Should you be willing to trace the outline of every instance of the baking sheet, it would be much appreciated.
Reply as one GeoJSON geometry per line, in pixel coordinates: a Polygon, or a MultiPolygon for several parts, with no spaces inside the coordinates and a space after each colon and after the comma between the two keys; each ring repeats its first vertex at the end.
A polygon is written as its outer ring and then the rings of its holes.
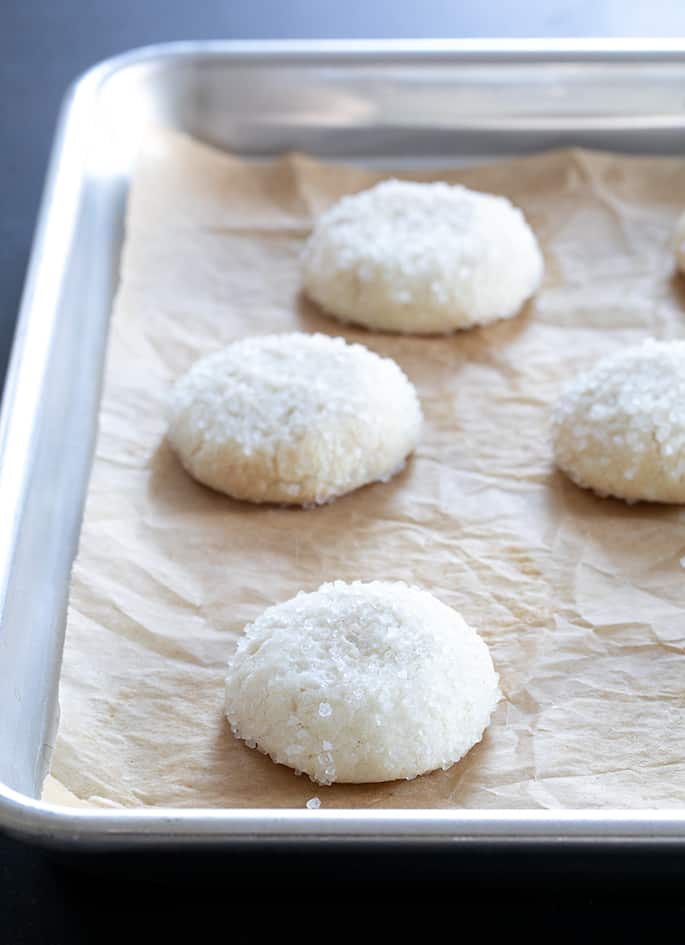
{"type": "Polygon", "coordinates": [[[580,491],[552,469],[548,411],[563,378],[609,351],[649,336],[683,336],[685,296],[673,272],[669,235],[685,197],[685,166],[679,160],[629,158],[576,151],[551,153],[464,170],[397,175],[451,181],[507,195],[523,208],[544,247],[546,279],[537,299],[515,320],[442,338],[392,337],[341,326],[300,297],[297,256],[314,217],[341,195],[369,186],[384,174],[339,167],[294,154],[260,166],[242,162],[173,133],[149,135],[133,182],[120,288],[113,317],[97,447],[78,559],[75,563],[60,692],[61,718],[52,767],[53,788],[92,805],[215,807],[299,807],[316,795],[324,807],[677,807],[685,802],[685,736],[682,725],[685,627],[685,518],[677,507],[629,506],[580,491]],[[482,742],[454,768],[406,782],[367,786],[317,786],[233,739],[222,714],[224,665],[243,626],[271,604],[335,578],[403,579],[428,588],[477,627],[490,646],[505,695],[482,742]],[[420,390],[426,421],[422,443],[405,470],[389,483],[370,486],[323,508],[305,511],[243,505],[190,481],[164,443],[164,402],[171,384],[197,357],[244,335],[296,329],[340,334],[396,359],[420,390]]]}

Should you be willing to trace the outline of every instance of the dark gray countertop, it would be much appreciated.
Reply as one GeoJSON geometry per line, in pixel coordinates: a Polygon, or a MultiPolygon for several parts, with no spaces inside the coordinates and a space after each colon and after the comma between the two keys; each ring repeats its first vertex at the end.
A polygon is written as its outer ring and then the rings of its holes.
{"type": "MultiPolygon", "coordinates": [[[[630,36],[685,36],[685,4],[680,0],[653,0],[649,4],[628,0],[465,0],[420,0],[350,0],[332,3],[327,0],[204,0],[198,3],[161,0],[4,0],[0,5],[0,336],[0,380],[4,375],[46,163],[59,104],[70,81],[95,62],[132,47],[168,40],[212,38],[364,38],[630,36]]],[[[595,941],[628,922],[633,934],[625,941],[641,941],[646,928],[662,942],[679,940],[668,935],[669,917],[682,922],[685,906],[677,897],[682,867],[678,857],[660,865],[614,858],[601,866],[590,856],[575,861],[573,882],[565,878],[570,862],[511,860],[487,855],[473,870],[463,857],[432,863],[432,868],[408,873],[399,863],[396,876],[389,862],[360,870],[351,862],[300,872],[296,860],[265,873],[244,873],[242,865],[192,860],[171,865],[152,883],[143,864],[124,863],[116,877],[65,870],[38,851],[0,836],[0,945],[97,941],[94,928],[129,926],[133,907],[156,919],[160,937],[170,921],[182,923],[197,896],[206,918],[225,916],[228,901],[257,888],[265,903],[285,886],[291,891],[290,920],[281,911],[270,919],[308,936],[313,933],[292,910],[310,899],[318,881],[336,892],[338,914],[342,897],[359,896],[361,882],[377,896],[383,879],[394,882],[396,914],[413,898],[421,878],[450,883],[449,906],[459,894],[480,910],[498,894],[502,908],[487,913],[491,922],[508,915],[508,930],[531,925],[546,931],[577,930],[583,941],[595,941]],[[339,886],[344,869],[352,883],[358,872],[358,888],[339,886]]],[[[263,908],[249,916],[249,928],[271,928],[263,908]]],[[[262,940],[241,930],[236,941],[262,940]]]]}

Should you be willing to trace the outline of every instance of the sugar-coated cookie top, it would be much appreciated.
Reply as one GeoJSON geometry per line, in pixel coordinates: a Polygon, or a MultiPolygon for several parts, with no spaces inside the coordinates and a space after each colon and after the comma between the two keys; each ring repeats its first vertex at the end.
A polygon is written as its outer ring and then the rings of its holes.
{"type": "Polygon", "coordinates": [[[513,315],[540,284],[544,263],[535,238],[521,211],[505,198],[443,183],[422,183],[387,180],[368,190],[341,199],[318,219],[303,253],[303,283],[307,293],[333,315],[377,329],[415,333],[445,332],[513,315]]]}
{"type": "Polygon", "coordinates": [[[398,365],[358,344],[320,334],[293,333],[245,338],[197,362],[175,385],[169,409],[169,439],[187,468],[198,480],[238,498],[301,504],[323,502],[362,484],[393,475],[417,443],[421,425],[421,411],[415,390],[398,365]]]}
{"type": "Polygon", "coordinates": [[[561,393],[554,414],[555,453],[557,464],[575,481],[604,495],[611,495],[633,501],[685,502],[685,341],[650,341],[608,356],[567,384],[561,393]]]}
{"type": "Polygon", "coordinates": [[[335,582],[267,609],[246,631],[230,664],[226,689],[226,711],[235,733],[279,762],[307,773],[315,782],[367,782],[413,777],[436,768],[451,766],[481,738],[498,698],[498,680],[486,645],[458,614],[425,591],[399,582],[335,582]]]}

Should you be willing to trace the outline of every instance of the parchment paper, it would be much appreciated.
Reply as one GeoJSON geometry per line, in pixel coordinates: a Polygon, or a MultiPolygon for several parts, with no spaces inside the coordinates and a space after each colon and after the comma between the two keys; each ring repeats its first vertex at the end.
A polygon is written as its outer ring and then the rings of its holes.
{"type": "Polygon", "coordinates": [[[133,183],[120,287],[113,318],[99,436],[78,558],[74,568],[60,695],[61,720],[51,773],[63,792],[93,804],[298,807],[316,795],[325,807],[671,807],[685,804],[685,569],[685,514],[681,509],[602,500],[572,485],[553,469],[548,412],[563,379],[608,352],[649,337],[685,336],[685,295],[674,271],[668,239],[685,199],[685,162],[572,151],[555,152],[466,170],[398,175],[451,181],[507,195],[524,209],[544,248],[547,276],[538,298],[513,320],[447,337],[395,337],[348,328],[325,316],[298,294],[298,254],[314,218],[342,194],[365,188],[384,175],[289,155],[265,165],[249,164],[168,132],[149,137],[133,183]],[[243,627],[267,606],[333,578],[402,579],[425,586],[477,627],[490,646],[505,695],[482,742],[454,768],[406,782],[321,788],[233,739],[222,713],[224,666],[243,627]],[[173,381],[198,357],[244,335],[295,329],[340,334],[397,360],[418,388],[427,420],[422,442],[406,470],[390,482],[367,487],[320,509],[305,511],[241,504],[192,482],[165,444],[164,403],[173,381]]]}

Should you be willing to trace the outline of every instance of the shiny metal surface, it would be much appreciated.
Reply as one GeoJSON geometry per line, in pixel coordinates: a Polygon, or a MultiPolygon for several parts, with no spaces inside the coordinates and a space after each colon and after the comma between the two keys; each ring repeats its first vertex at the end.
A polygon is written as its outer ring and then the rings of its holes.
{"type": "Polygon", "coordinates": [[[663,845],[685,841],[685,811],[379,811],[77,810],[53,807],[37,800],[56,725],[56,697],[71,564],[76,550],[93,445],[110,308],[116,280],[128,181],[139,138],[148,122],[162,123],[254,158],[290,149],[367,163],[445,165],[556,146],[579,145],[645,153],[680,154],[685,145],[685,44],[665,41],[558,41],[554,44],[532,41],[191,43],[145,48],[103,63],[85,75],[68,93],[58,129],[21,309],[0,428],[0,825],[48,843],[92,848],[193,843],[236,846],[255,838],[274,843],[308,842],[317,839],[374,843],[633,843],[663,845]]]}

